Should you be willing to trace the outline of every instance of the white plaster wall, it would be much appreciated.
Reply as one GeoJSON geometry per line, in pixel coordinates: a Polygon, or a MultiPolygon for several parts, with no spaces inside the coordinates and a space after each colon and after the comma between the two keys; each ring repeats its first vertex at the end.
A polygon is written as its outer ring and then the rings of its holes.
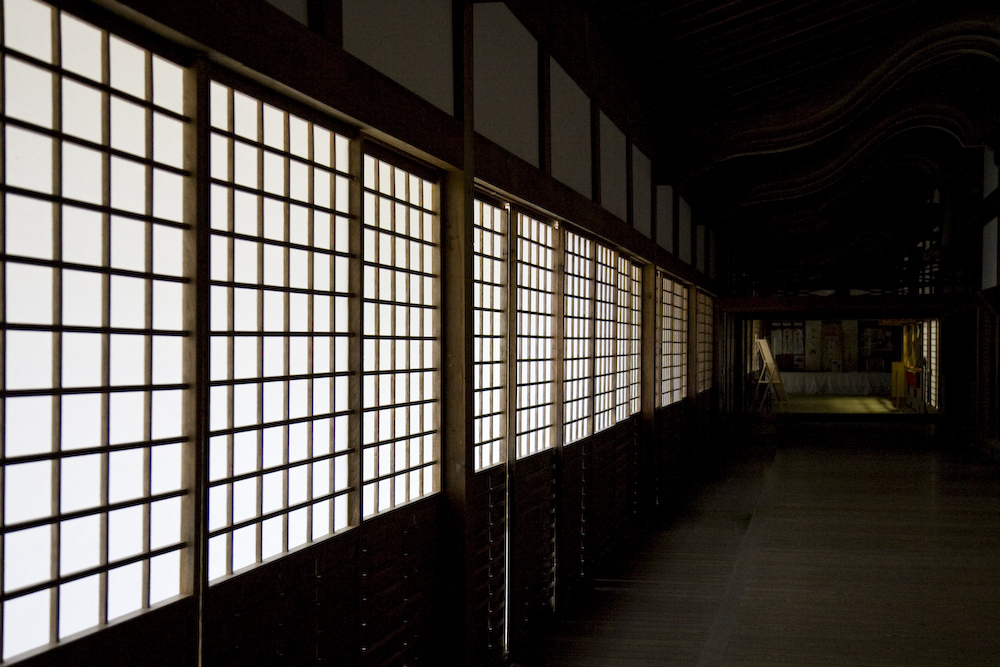
{"type": "Polygon", "coordinates": [[[672,253],[676,250],[674,249],[673,236],[674,223],[673,214],[673,187],[670,185],[661,185],[657,187],[657,213],[656,217],[657,237],[657,242],[659,246],[672,253]]]}
{"type": "Polygon", "coordinates": [[[998,242],[998,219],[994,217],[983,229],[982,280],[982,289],[988,289],[997,286],[998,282],[998,268],[997,264],[998,242]]]}
{"type": "Polygon", "coordinates": [[[987,147],[984,151],[984,169],[983,192],[983,197],[987,196],[997,189],[1000,179],[1000,171],[995,163],[995,152],[987,147]]]}
{"type": "Polygon", "coordinates": [[[647,237],[652,237],[652,212],[651,208],[652,190],[652,168],[651,161],[637,148],[633,145],[632,149],[633,199],[633,227],[647,237]]]}
{"type": "Polygon", "coordinates": [[[552,176],[587,197],[592,198],[592,165],[590,100],[582,90],[555,60],[551,58],[550,67],[551,135],[552,176]]]}
{"type": "Polygon", "coordinates": [[[531,164],[539,167],[538,68],[538,48],[536,40],[502,2],[474,3],[474,107],[476,131],[531,164]]]}
{"type": "Polygon", "coordinates": [[[601,144],[600,157],[601,179],[601,203],[604,208],[622,220],[627,220],[627,184],[626,159],[627,151],[625,134],[601,111],[600,116],[600,136],[601,144]]]}
{"type": "Polygon", "coordinates": [[[706,267],[707,231],[705,225],[698,225],[696,228],[696,250],[695,265],[696,269],[704,273],[706,272],[706,267]]]}
{"type": "Polygon", "coordinates": [[[715,279],[716,277],[716,266],[717,250],[716,239],[714,231],[710,229],[708,233],[709,245],[708,258],[707,256],[708,266],[708,274],[710,278],[715,279]]]}
{"type": "Polygon", "coordinates": [[[692,217],[690,205],[682,198],[679,199],[679,230],[678,241],[679,247],[677,255],[681,260],[691,264],[692,260],[692,217]]]}
{"type": "MultiPolygon", "coordinates": [[[[454,114],[454,98],[452,0],[343,0],[343,33],[345,50],[448,113],[454,114]]],[[[295,0],[280,0],[287,3],[295,0]]]]}

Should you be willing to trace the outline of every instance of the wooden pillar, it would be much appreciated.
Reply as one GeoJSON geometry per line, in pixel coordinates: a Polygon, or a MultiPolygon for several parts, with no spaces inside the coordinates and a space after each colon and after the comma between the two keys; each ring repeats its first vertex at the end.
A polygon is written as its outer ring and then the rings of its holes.
{"type": "Polygon", "coordinates": [[[464,161],[461,170],[447,171],[442,189],[443,199],[441,226],[442,272],[441,326],[442,330],[442,480],[445,497],[445,527],[449,538],[444,550],[447,561],[445,570],[447,626],[459,629],[461,638],[445,649],[453,664],[470,664],[473,647],[473,617],[474,601],[470,599],[470,534],[469,483],[474,472],[473,453],[473,292],[472,269],[473,260],[474,132],[472,24],[472,4],[466,0],[455,0],[453,4],[456,80],[456,110],[463,122],[464,161]]]}
{"type": "Polygon", "coordinates": [[[192,664],[201,665],[204,654],[204,613],[208,566],[207,542],[208,528],[207,495],[208,478],[209,388],[210,347],[209,326],[211,312],[210,275],[211,258],[210,213],[210,183],[209,72],[207,62],[198,58],[189,76],[184,110],[194,119],[193,165],[194,197],[187,203],[194,206],[194,234],[186,234],[186,243],[195,247],[185,249],[185,261],[193,263],[193,271],[185,270],[194,278],[194,307],[186,327],[193,332],[193,356],[189,358],[186,376],[190,378],[194,403],[192,437],[188,446],[194,449],[194,455],[186,458],[189,463],[186,474],[191,492],[187,497],[192,506],[190,515],[192,523],[184,536],[191,546],[190,571],[186,577],[191,583],[196,609],[193,620],[194,652],[192,664]]]}
{"type": "Polygon", "coordinates": [[[660,441],[655,432],[655,410],[657,402],[657,336],[658,328],[657,308],[659,291],[656,264],[649,263],[644,265],[642,275],[643,286],[642,297],[641,360],[640,370],[641,384],[641,411],[637,431],[639,473],[639,507],[642,515],[648,515],[654,502],[655,476],[653,450],[660,441]]]}
{"type": "Polygon", "coordinates": [[[699,290],[696,285],[690,285],[689,290],[688,315],[688,341],[687,348],[688,354],[687,373],[688,395],[697,405],[698,397],[698,381],[697,368],[698,346],[698,318],[699,306],[698,302],[699,290]]]}

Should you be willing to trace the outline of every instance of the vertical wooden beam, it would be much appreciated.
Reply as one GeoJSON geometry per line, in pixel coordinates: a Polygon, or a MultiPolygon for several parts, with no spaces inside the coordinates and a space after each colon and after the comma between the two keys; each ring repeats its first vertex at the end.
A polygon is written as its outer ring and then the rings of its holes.
{"type": "MultiPolygon", "coordinates": [[[[465,0],[452,0],[452,32],[453,108],[453,115],[460,120],[472,119],[474,107],[474,99],[472,95],[473,82],[472,21],[472,3],[465,0]],[[466,23],[469,24],[468,35],[466,23]]],[[[464,155],[467,161],[471,148],[466,141],[464,155]]],[[[463,127],[466,136],[469,131],[468,122],[463,127]]]]}
{"type": "Polygon", "coordinates": [[[457,627],[464,627],[465,649],[471,651],[472,629],[470,612],[473,605],[466,600],[469,550],[468,519],[468,485],[474,469],[472,393],[473,389],[472,334],[472,244],[471,223],[467,225],[466,212],[471,219],[472,205],[465,195],[472,192],[464,171],[450,171],[445,176],[442,227],[442,357],[443,361],[442,390],[443,449],[442,456],[443,489],[446,494],[449,532],[453,537],[446,551],[453,566],[448,569],[454,594],[450,602],[465,612],[462,618],[456,618],[457,627]]]}
{"type": "Polygon", "coordinates": [[[697,402],[698,390],[697,361],[698,351],[697,339],[698,335],[698,302],[699,290],[697,286],[690,284],[688,299],[688,342],[687,346],[688,354],[687,372],[688,396],[697,402]]]}
{"type": "Polygon", "coordinates": [[[734,316],[734,338],[733,342],[734,352],[734,363],[729,373],[731,385],[729,389],[732,398],[729,405],[729,411],[734,414],[742,413],[746,404],[745,393],[746,378],[749,361],[745,356],[748,349],[748,342],[752,321],[747,319],[743,316],[734,316]]]}
{"type": "MultiPolygon", "coordinates": [[[[348,302],[350,317],[354,330],[349,329],[352,334],[348,340],[348,368],[354,370],[348,380],[348,407],[353,411],[348,420],[348,441],[352,453],[349,458],[348,486],[356,491],[348,496],[348,523],[352,526],[359,526],[362,521],[362,465],[363,435],[362,431],[363,357],[362,321],[363,307],[363,265],[360,259],[364,256],[362,247],[364,230],[362,222],[363,195],[363,141],[351,140],[349,147],[349,171],[358,177],[350,192],[349,211],[356,217],[349,236],[349,249],[352,256],[359,259],[349,263],[349,292],[354,295],[348,302]]],[[[287,520],[284,524],[287,532],[287,520]]]]}
{"type": "Polygon", "coordinates": [[[552,344],[553,348],[552,389],[552,416],[553,460],[554,464],[553,479],[554,508],[556,508],[553,559],[556,584],[553,588],[554,605],[552,611],[558,611],[559,552],[562,540],[560,539],[561,527],[558,514],[562,493],[564,427],[565,412],[564,403],[564,364],[565,348],[564,333],[565,293],[565,264],[566,230],[557,223],[553,227],[554,276],[552,344]]]}
{"type": "Polygon", "coordinates": [[[553,231],[554,242],[553,253],[554,257],[553,296],[553,322],[552,337],[553,368],[552,411],[554,447],[560,451],[564,440],[564,413],[563,409],[564,389],[564,366],[563,359],[565,351],[564,334],[565,288],[565,229],[556,222],[553,231]]]}
{"type": "Polygon", "coordinates": [[[716,380],[714,384],[716,389],[716,396],[715,405],[725,413],[733,413],[732,393],[734,373],[737,367],[735,362],[737,351],[738,330],[736,317],[725,314],[716,308],[715,310],[717,321],[720,326],[715,337],[718,342],[716,346],[719,351],[719,363],[714,366],[713,370],[716,380]]]}
{"type": "Polygon", "coordinates": [[[513,537],[517,528],[517,516],[514,510],[517,490],[516,480],[517,454],[517,412],[518,378],[517,374],[518,342],[518,320],[519,296],[518,292],[519,230],[518,214],[506,204],[507,224],[507,326],[506,391],[505,435],[506,439],[505,465],[506,477],[505,486],[506,490],[505,581],[506,594],[505,615],[505,633],[508,643],[506,649],[510,650],[511,627],[513,591],[511,585],[516,568],[513,567],[512,549],[513,537]]]}
{"type": "Polygon", "coordinates": [[[659,289],[655,264],[648,263],[643,266],[642,277],[643,284],[642,301],[641,354],[640,370],[641,384],[641,410],[637,436],[639,447],[639,472],[640,492],[639,503],[640,513],[645,514],[651,511],[654,499],[655,479],[652,451],[660,441],[655,432],[655,416],[657,385],[656,379],[657,362],[657,336],[659,320],[657,310],[659,289]]]}
{"type": "Polygon", "coordinates": [[[186,377],[191,379],[193,400],[192,413],[193,418],[192,439],[189,445],[194,455],[185,458],[189,463],[186,473],[189,488],[190,524],[184,536],[191,546],[190,571],[183,573],[191,584],[191,591],[196,603],[192,664],[201,665],[204,657],[204,613],[207,582],[207,525],[208,462],[210,341],[209,332],[211,310],[210,271],[211,262],[210,207],[210,181],[209,66],[205,60],[199,58],[188,76],[184,110],[193,120],[194,141],[187,142],[185,160],[193,174],[195,196],[186,203],[192,209],[194,234],[185,235],[185,273],[192,276],[194,284],[194,308],[188,311],[189,320],[185,327],[193,332],[193,351],[187,361],[186,377]]]}
{"type": "Polygon", "coordinates": [[[596,351],[597,341],[596,329],[597,325],[597,244],[593,242],[590,263],[590,273],[591,277],[589,286],[591,322],[590,326],[589,343],[588,376],[590,380],[590,390],[588,396],[589,429],[588,437],[593,436],[596,431],[596,397],[597,385],[596,362],[597,355],[596,351]]]}
{"type": "Polygon", "coordinates": [[[462,639],[445,648],[450,664],[471,664],[474,653],[474,616],[475,601],[471,599],[471,522],[475,513],[469,509],[469,485],[474,474],[473,351],[473,300],[474,142],[473,61],[472,42],[472,4],[467,0],[453,0],[454,52],[456,56],[456,110],[463,121],[464,161],[461,170],[447,171],[442,190],[441,246],[442,405],[442,486],[446,498],[445,517],[446,534],[450,536],[444,550],[446,565],[444,575],[448,589],[445,607],[448,627],[459,629],[462,639]]]}

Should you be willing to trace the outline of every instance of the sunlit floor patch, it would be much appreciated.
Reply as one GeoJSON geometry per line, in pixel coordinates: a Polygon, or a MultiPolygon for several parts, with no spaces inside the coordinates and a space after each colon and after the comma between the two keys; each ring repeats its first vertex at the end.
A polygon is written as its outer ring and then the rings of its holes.
{"type": "Polygon", "coordinates": [[[912,411],[894,405],[892,400],[884,397],[866,396],[824,396],[789,395],[792,413],[875,414],[908,413],[912,411]]]}

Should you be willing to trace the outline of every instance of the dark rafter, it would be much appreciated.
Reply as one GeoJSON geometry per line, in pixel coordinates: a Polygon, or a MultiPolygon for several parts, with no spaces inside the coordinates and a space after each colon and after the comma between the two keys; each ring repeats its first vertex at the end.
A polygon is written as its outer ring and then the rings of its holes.
{"type": "MultiPolygon", "coordinates": [[[[888,275],[876,254],[828,241],[828,230],[854,224],[842,217],[872,208],[880,210],[893,196],[859,187],[852,173],[876,163],[888,188],[900,187],[891,175],[904,170],[908,155],[893,153],[897,137],[932,131],[945,138],[946,148],[925,156],[941,175],[977,161],[961,145],[997,134],[999,93],[981,83],[997,76],[1000,37],[991,46],[1000,14],[987,2],[933,3],[923,0],[690,0],[673,4],[646,0],[583,0],[597,25],[646,89],[662,159],[673,162],[665,171],[699,212],[701,222],[733,229],[752,229],[758,239],[796,239],[784,248],[789,255],[808,247],[807,261],[786,264],[780,272],[773,266],[749,264],[759,285],[775,285],[782,281],[819,289],[844,285],[852,271],[867,287],[888,275]],[[922,45],[913,40],[931,31],[986,17],[986,24],[967,23],[942,37],[956,40],[922,45]],[[824,207],[831,190],[851,204],[831,211],[824,207]]],[[[885,227],[882,251],[905,253],[912,240],[886,220],[874,222],[885,227]]],[[[752,243],[741,246],[748,256],[760,249],[752,243]]]]}

